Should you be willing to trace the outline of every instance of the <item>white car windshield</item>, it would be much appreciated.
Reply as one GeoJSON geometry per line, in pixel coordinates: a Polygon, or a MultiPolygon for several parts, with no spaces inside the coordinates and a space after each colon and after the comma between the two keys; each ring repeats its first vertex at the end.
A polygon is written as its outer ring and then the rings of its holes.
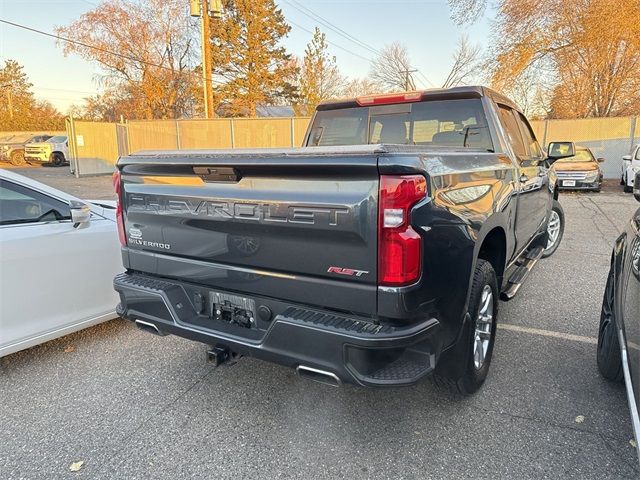
{"type": "Polygon", "coordinates": [[[68,137],[64,136],[55,136],[47,140],[48,143],[62,143],[66,141],[68,137]]]}

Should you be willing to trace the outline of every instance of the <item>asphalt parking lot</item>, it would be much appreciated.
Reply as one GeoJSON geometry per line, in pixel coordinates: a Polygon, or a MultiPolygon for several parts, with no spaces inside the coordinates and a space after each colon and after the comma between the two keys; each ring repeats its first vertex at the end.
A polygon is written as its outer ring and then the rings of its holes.
{"type": "MultiPolygon", "coordinates": [[[[349,386],[337,389],[298,379],[292,370],[250,359],[215,369],[205,359],[206,346],[175,337],[160,338],[141,332],[124,320],[116,320],[0,359],[0,478],[169,478],[557,478],[602,479],[639,478],[640,468],[633,446],[629,412],[623,386],[610,384],[599,376],[594,356],[601,301],[613,242],[640,204],[614,184],[599,194],[562,194],[567,223],[563,243],[553,257],[540,262],[515,299],[500,306],[498,335],[490,375],[482,391],[470,398],[455,398],[436,389],[428,380],[410,388],[383,390],[361,389],[349,386]],[[80,472],[70,472],[70,464],[82,460],[80,472]]],[[[15,170],[85,198],[112,198],[109,177],[76,180],[64,169],[29,169],[15,170]]]]}

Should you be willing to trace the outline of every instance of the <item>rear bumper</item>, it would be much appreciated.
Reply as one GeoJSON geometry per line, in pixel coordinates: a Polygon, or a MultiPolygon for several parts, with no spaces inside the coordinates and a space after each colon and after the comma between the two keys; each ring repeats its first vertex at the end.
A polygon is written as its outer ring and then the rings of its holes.
{"type": "Polygon", "coordinates": [[[439,351],[439,321],[431,317],[405,327],[375,324],[369,320],[258,297],[250,297],[261,314],[267,309],[273,315],[257,315],[255,328],[248,328],[212,318],[203,305],[191,299],[208,298],[211,291],[206,287],[125,272],[114,279],[114,287],[121,297],[116,312],[126,319],[152,325],[160,335],[172,334],[211,345],[221,345],[238,354],[257,358],[293,368],[301,367],[321,370],[333,374],[343,382],[366,386],[394,386],[411,385],[433,370],[439,351]]]}

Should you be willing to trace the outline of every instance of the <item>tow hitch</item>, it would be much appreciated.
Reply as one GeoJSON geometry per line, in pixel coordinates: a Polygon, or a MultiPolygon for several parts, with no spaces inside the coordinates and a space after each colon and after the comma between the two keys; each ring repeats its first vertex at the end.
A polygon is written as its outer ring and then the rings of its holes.
{"type": "Polygon", "coordinates": [[[221,345],[217,345],[207,351],[207,355],[209,362],[213,363],[215,367],[217,367],[227,362],[231,359],[232,355],[228,347],[221,345]]]}

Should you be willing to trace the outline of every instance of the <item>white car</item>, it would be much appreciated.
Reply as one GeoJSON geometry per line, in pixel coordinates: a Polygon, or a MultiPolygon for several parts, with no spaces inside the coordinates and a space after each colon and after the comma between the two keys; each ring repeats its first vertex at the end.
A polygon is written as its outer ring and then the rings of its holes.
{"type": "Polygon", "coordinates": [[[115,216],[115,201],[86,202],[60,191],[17,174],[0,169],[0,357],[50,340],[116,317],[115,310],[118,299],[113,287],[113,278],[123,270],[115,216]]]}
{"type": "Polygon", "coordinates": [[[623,156],[622,168],[621,183],[624,187],[624,191],[628,193],[633,191],[635,177],[638,172],[640,172],[640,144],[635,146],[630,155],[623,156]]]}

